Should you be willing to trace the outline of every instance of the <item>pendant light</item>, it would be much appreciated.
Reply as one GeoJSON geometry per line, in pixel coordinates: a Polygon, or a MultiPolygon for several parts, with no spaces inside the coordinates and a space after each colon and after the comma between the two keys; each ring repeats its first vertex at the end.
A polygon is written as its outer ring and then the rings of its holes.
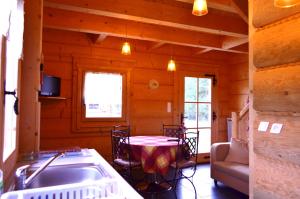
{"type": "Polygon", "coordinates": [[[176,71],[176,65],[174,60],[171,56],[171,58],[168,63],[167,70],[168,71],[176,71]]]}
{"type": "Polygon", "coordinates": [[[176,64],[173,58],[173,47],[174,46],[170,45],[171,54],[171,58],[168,62],[167,69],[167,71],[172,71],[170,72],[176,71],[176,64]]]}
{"type": "Polygon", "coordinates": [[[282,8],[286,8],[294,6],[300,3],[300,0],[274,0],[274,6],[277,7],[282,8]]]}
{"type": "Polygon", "coordinates": [[[202,16],[207,14],[208,13],[207,4],[206,0],[194,0],[192,14],[198,16],[202,16]]]}
{"type": "Polygon", "coordinates": [[[131,53],[131,49],[130,45],[127,41],[125,42],[124,42],[122,46],[122,50],[121,53],[124,55],[130,55],[131,53]]]}
{"type": "Polygon", "coordinates": [[[130,55],[131,53],[131,48],[129,42],[127,42],[127,25],[126,23],[125,32],[126,33],[125,36],[126,36],[125,41],[122,46],[121,53],[124,55],[130,55]]]}

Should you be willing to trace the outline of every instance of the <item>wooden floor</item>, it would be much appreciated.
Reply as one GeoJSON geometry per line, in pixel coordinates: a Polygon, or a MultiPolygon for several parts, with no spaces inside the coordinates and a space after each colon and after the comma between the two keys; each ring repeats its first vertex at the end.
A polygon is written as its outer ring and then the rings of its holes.
{"type": "Polygon", "coordinates": [[[141,193],[145,199],[183,199],[191,199],[195,198],[202,199],[248,199],[248,196],[228,187],[221,183],[220,182],[218,188],[214,186],[214,182],[210,177],[210,164],[202,164],[198,166],[197,171],[193,179],[194,184],[196,188],[197,194],[196,198],[193,187],[188,180],[182,180],[178,185],[176,192],[172,191],[165,192],[160,194],[151,194],[141,193]]]}

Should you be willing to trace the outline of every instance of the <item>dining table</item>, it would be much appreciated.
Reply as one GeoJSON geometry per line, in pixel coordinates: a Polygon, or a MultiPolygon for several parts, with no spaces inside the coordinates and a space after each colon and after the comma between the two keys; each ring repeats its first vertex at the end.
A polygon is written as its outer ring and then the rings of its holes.
{"type": "Polygon", "coordinates": [[[143,191],[155,192],[159,192],[164,190],[168,190],[172,187],[165,183],[164,184],[157,181],[157,175],[167,175],[171,164],[176,160],[176,154],[178,146],[178,138],[173,137],[161,136],[131,136],[129,139],[132,157],[136,160],[141,161],[142,167],[144,172],[151,175],[153,180],[145,186],[143,191]]]}

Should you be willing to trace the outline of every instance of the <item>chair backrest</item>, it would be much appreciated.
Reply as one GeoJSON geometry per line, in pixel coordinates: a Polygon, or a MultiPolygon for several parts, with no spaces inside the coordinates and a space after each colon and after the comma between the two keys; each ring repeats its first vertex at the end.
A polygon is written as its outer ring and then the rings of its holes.
{"type": "Polygon", "coordinates": [[[197,162],[198,146],[199,132],[185,132],[183,137],[179,139],[178,138],[178,143],[176,157],[176,164],[177,164],[183,160],[188,160],[193,159],[193,161],[197,162]]]}
{"type": "Polygon", "coordinates": [[[122,128],[116,128],[112,129],[111,134],[112,152],[112,158],[113,160],[119,158],[120,158],[125,155],[126,155],[126,153],[123,149],[125,144],[131,144],[129,143],[130,131],[130,127],[128,126],[122,126],[122,128]]]}
{"type": "Polygon", "coordinates": [[[163,124],[163,134],[164,136],[173,137],[179,138],[183,137],[183,133],[185,132],[185,128],[181,125],[167,125],[163,124]]]}
{"type": "MultiPolygon", "coordinates": [[[[175,166],[176,171],[174,173],[173,181],[177,181],[180,179],[185,178],[189,178],[193,177],[196,172],[197,168],[197,160],[198,146],[199,132],[185,132],[183,137],[178,139],[178,143],[176,155],[175,166]],[[183,168],[184,170],[185,168],[189,168],[193,170],[193,172],[189,172],[187,173],[183,172],[183,168]],[[180,177],[178,177],[178,172],[180,177]]],[[[193,184],[192,180],[190,182],[193,184]]]]}
{"type": "Polygon", "coordinates": [[[198,146],[199,132],[187,132],[183,135],[185,135],[183,139],[183,144],[182,148],[185,153],[187,153],[190,157],[196,157],[197,160],[198,148],[198,146]]]}
{"type": "Polygon", "coordinates": [[[117,126],[113,126],[113,130],[129,131],[130,131],[130,126],[126,125],[115,125],[117,126]]]}

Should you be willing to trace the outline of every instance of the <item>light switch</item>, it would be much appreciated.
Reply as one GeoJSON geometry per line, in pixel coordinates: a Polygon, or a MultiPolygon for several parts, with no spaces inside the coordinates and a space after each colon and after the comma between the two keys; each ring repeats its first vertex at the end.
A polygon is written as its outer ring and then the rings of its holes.
{"type": "Polygon", "coordinates": [[[170,113],[171,111],[172,106],[171,108],[171,102],[167,102],[167,112],[170,113]]]}
{"type": "Polygon", "coordinates": [[[283,124],[277,123],[273,123],[271,128],[270,133],[279,134],[281,131],[283,124]]]}
{"type": "Polygon", "coordinates": [[[258,128],[258,131],[262,132],[266,132],[268,128],[269,124],[269,122],[261,121],[258,128]]]}

